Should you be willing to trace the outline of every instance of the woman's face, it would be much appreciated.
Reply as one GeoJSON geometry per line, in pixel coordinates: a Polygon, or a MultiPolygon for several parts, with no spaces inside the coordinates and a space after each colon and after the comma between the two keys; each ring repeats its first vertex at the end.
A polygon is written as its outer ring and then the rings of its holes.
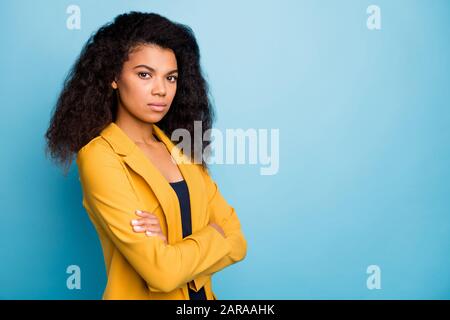
{"type": "Polygon", "coordinates": [[[111,84],[114,89],[117,89],[117,95],[119,102],[119,116],[130,116],[145,123],[155,123],[161,120],[169,110],[176,92],[178,75],[176,58],[174,52],[170,49],[166,49],[153,45],[143,45],[138,47],[129,54],[129,59],[123,65],[122,71],[119,78],[111,84]]]}

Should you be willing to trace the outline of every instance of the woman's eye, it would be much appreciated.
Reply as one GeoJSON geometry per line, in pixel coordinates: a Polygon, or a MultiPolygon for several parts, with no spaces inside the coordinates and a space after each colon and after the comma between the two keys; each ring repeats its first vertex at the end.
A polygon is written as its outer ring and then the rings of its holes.
{"type": "Polygon", "coordinates": [[[139,77],[146,79],[148,79],[148,77],[142,77],[142,75],[149,75],[150,77],[150,74],[146,72],[140,72],[138,73],[139,77]]]}
{"type": "Polygon", "coordinates": [[[167,78],[171,78],[173,79],[169,81],[173,82],[176,82],[178,78],[177,76],[170,76],[167,78]]]}

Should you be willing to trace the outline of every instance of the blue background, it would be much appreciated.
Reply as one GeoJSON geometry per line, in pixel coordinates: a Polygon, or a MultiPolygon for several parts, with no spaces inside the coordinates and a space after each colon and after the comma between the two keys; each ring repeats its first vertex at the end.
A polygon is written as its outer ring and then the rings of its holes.
{"type": "Polygon", "coordinates": [[[63,80],[90,34],[119,14],[133,10],[156,12],[193,28],[200,46],[203,67],[211,88],[218,117],[216,128],[278,128],[280,132],[280,167],[277,175],[265,176],[259,174],[260,165],[214,165],[213,175],[225,197],[236,209],[248,242],[248,253],[245,260],[214,275],[214,290],[220,299],[450,299],[450,166],[450,113],[449,109],[450,51],[450,1],[362,1],[205,1],[9,1],[0,3],[0,27],[2,38],[0,85],[2,101],[1,133],[0,299],[100,299],[106,282],[102,252],[97,236],[81,203],[82,197],[75,162],[67,178],[44,155],[44,135],[63,80]],[[66,8],[73,3],[81,8],[81,30],[68,30],[66,8]],[[381,30],[368,30],[366,8],[372,4],[381,7],[381,30]],[[68,290],[66,268],[73,264],[81,267],[81,290],[68,290]],[[374,264],[381,268],[381,290],[368,290],[366,267],[374,264]]]}

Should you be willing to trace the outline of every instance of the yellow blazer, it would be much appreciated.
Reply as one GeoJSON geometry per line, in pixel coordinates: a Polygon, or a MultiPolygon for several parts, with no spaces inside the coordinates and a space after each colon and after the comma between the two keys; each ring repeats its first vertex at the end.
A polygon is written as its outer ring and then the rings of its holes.
{"type": "MultiPolygon", "coordinates": [[[[119,126],[112,122],[78,152],[76,160],[83,192],[83,205],[99,236],[103,251],[107,277],[107,283],[102,299],[166,299],[189,300],[188,286],[196,291],[204,287],[208,301],[218,299],[212,290],[211,275],[218,271],[245,258],[247,250],[247,244],[234,208],[225,201],[212,177],[198,164],[190,163],[178,163],[179,168],[188,186],[190,198],[192,229],[192,234],[183,239],[180,208],[177,195],[165,178],[140,149],[125,133],[119,126]],[[159,219],[162,230],[168,241],[167,246],[161,238],[134,232],[130,223],[132,219],[140,218],[134,212],[138,209],[154,213],[159,219]],[[226,239],[215,229],[207,224],[212,221],[221,226],[226,234],[226,239]]],[[[157,125],[153,124],[153,132],[163,142],[170,152],[175,147],[180,151],[157,125]]]]}

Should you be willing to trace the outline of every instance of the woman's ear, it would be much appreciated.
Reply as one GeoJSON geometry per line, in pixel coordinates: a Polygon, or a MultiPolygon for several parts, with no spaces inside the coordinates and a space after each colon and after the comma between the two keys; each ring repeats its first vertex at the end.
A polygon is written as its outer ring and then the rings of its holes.
{"type": "Polygon", "coordinates": [[[116,80],[115,82],[114,80],[111,84],[111,85],[114,90],[118,88],[116,80]]]}

